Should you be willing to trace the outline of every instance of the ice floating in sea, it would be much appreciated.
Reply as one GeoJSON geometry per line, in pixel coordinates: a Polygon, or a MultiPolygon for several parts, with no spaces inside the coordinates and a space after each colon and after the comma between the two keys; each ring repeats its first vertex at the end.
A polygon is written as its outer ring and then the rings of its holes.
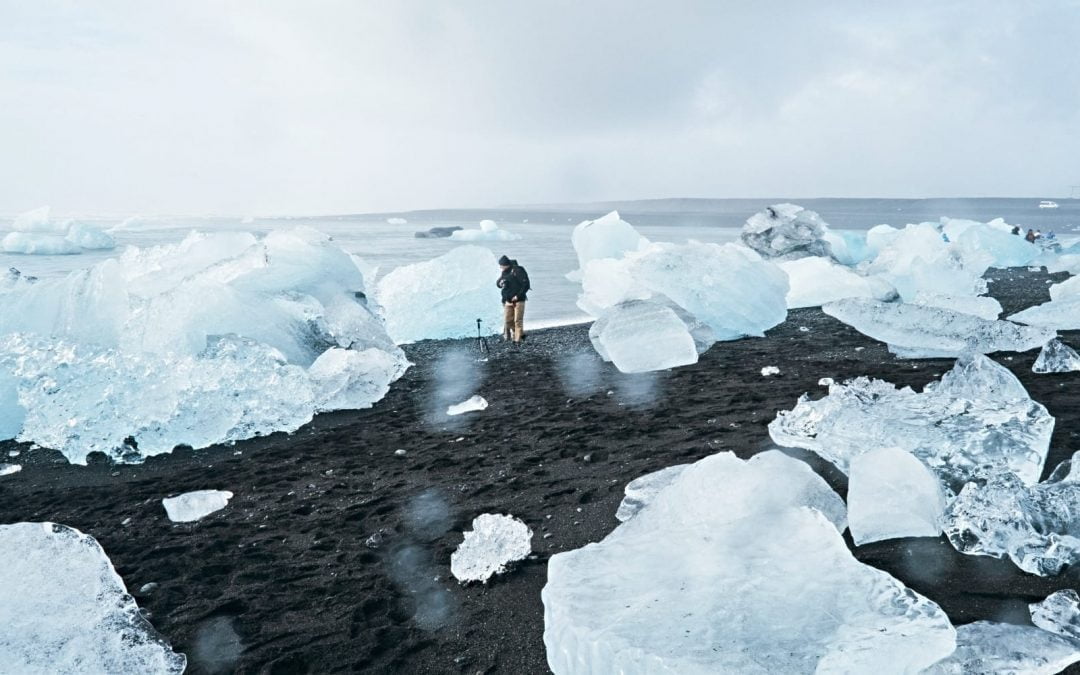
{"type": "Polygon", "coordinates": [[[855,457],[874,449],[896,446],[918,457],[948,485],[957,488],[975,476],[1007,468],[1029,485],[1040,479],[1055,421],[1044,406],[1032,400],[1015,375],[983,355],[962,357],[938,383],[928,384],[920,394],[907,387],[899,389],[889,382],[862,377],[840,384],[831,384],[827,397],[814,401],[803,395],[791,412],[781,411],[769,427],[770,436],[778,445],[811,449],[847,473],[855,457]]]}
{"type": "Polygon", "coordinates": [[[325,358],[313,379],[308,370],[328,349],[353,350],[349,406],[371,405],[408,364],[364,296],[365,278],[359,261],[313,229],[273,232],[260,239],[248,233],[191,234],[178,244],[142,249],[130,247],[117,257],[59,279],[36,281],[12,273],[0,280],[0,433],[59,450],[72,462],[83,463],[95,449],[122,461],[137,461],[184,443],[196,448],[278,431],[292,431],[311,419],[314,413],[344,404],[340,397],[329,400],[325,358]]]}
{"type": "Polygon", "coordinates": [[[197,521],[210,514],[225,508],[233,495],[231,491],[211,490],[200,490],[182,494],[175,497],[165,498],[161,501],[171,522],[192,522],[197,521]]]}
{"type": "Polygon", "coordinates": [[[16,253],[28,255],[70,255],[82,253],[82,249],[75,243],[60,235],[19,232],[9,232],[0,242],[0,247],[6,253],[16,253]]]}
{"type": "Polygon", "coordinates": [[[182,674],[187,658],[173,651],[147,622],[97,540],[72,528],[52,523],[21,523],[0,526],[0,566],[7,579],[0,603],[0,673],[114,673],[118,675],[182,674]]]}
{"type": "Polygon", "coordinates": [[[531,552],[532,532],[526,524],[510,515],[482,514],[474,519],[472,525],[473,529],[464,533],[464,540],[451,556],[451,573],[461,582],[479,581],[485,582],[494,575],[504,572],[508,564],[526,558],[531,552]]]}
{"type": "Polygon", "coordinates": [[[989,675],[993,674],[1054,675],[1080,659],[1080,643],[1032,626],[984,621],[960,625],[956,630],[956,652],[924,671],[924,675],[989,675]]]}
{"type": "Polygon", "coordinates": [[[515,241],[521,239],[520,235],[514,234],[506,230],[501,229],[493,220],[481,220],[479,229],[460,229],[451,233],[450,238],[455,241],[515,241]]]}
{"type": "Polygon", "coordinates": [[[470,412],[485,410],[489,404],[482,396],[474,395],[465,401],[448,407],[447,412],[447,416],[455,416],[470,412]]]}
{"type": "Polygon", "coordinates": [[[1053,330],[1019,325],[1005,321],[993,321],[943,308],[912,304],[886,303],[865,299],[845,299],[822,306],[823,311],[870,337],[886,343],[891,352],[902,358],[956,357],[968,352],[987,353],[999,351],[1025,351],[1039,347],[1057,335],[1053,330]]]}
{"type": "Polygon", "coordinates": [[[545,607],[545,641],[549,667],[558,675],[577,673],[731,673],[919,671],[953,652],[956,633],[940,608],[883,572],[857,562],[842,540],[844,505],[837,495],[804,463],[772,450],[744,461],[727,452],[708,457],[660,480],[667,484],[601,542],[551,557],[542,597],[545,607]]]}
{"type": "Polygon", "coordinates": [[[825,238],[828,227],[818,214],[795,204],[784,203],[770,206],[749,218],[742,227],[741,239],[744,244],[766,258],[793,259],[808,256],[831,257],[831,248],[825,238]]]}
{"type": "Polygon", "coordinates": [[[0,243],[0,247],[4,252],[34,255],[67,255],[80,253],[84,250],[111,249],[115,247],[115,241],[111,236],[94,226],[71,221],[53,221],[49,219],[50,211],[47,206],[18,216],[12,226],[13,231],[6,235],[0,243]]]}
{"type": "Polygon", "coordinates": [[[891,300],[897,297],[896,291],[891,284],[882,277],[874,276],[864,276],[827,258],[817,257],[806,257],[779,263],[780,268],[788,275],[790,288],[786,297],[788,308],[814,307],[845,298],[860,297],[882,300],[891,300]]]}
{"type": "Polygon", "coordinates": [[[919,291],[913,300],[913,304],[931,307],[935,307],[975,316],[992,321],[998,319],[1002,311],[1000,303],[994,298],[987,296],[955,296],[919,291]]]}
{"type": "Polygon", "coordinates": [[[8,463],[0,463],[0,476],[12,475],[22,470],[22,466],[18,464],[8,463]]]}
{"type": "Polygon", "coordinates": [[[500,271],[495,256],[489,249],[476,246],[461,246],[429,261],[398,267],[378,281],[377,298],[383,309],[387,333],[399,344],[428,339],[475,337],[477,333],[477,319],[482,319],[481,330],[485,335],[499,333],[503,327],[501,296],[496,284],[500,271]]]}
{"type": "Polygon", "coordinates": [[[936,537],[941,534],[943,514],[946,504],[945,494],[937,477],[918,459],[908,451],[894,447],[880,447],[856,456],[850,462],[847,503],[850,528],[855,545],[902,537],[936,537]]]}
{"type": "Polygon", "coordinates": [[[781,372],[779,368],[775,366],[766,366],[761,369],[761,375],[764,377],[779,375],[781,372]]]}
{"type": "Polygon", "coordinates": [[[1027,486],[1016,474],[1005,471],[991,475],[984,483],[969,482],[947,509],[945,531],[956,550],[973,555],[985,555],[1000,558],[1009,557],[1020,569],[1042,576],[1058,574],[1064,566],[1080,562],[1080,476],[1075,469],[1080,466],[1080,461],[1075,454],[1073,459],[1062,462],[1046,482],[1027,486]]]}
{"type": "Polygon", "coordinates": [[[628,483],[624,489],[625,495],[616,512],[616,519],[623,522],[631,518],[644,507],[659,493],[679,477],[689,464],[671,466],[642,476],[628,483]]]}
{"type": "Polygon", "coordinates": [[[404,225],[408,223],[407,219],[398,217],[391,217],[386,219],[386,222],[391,225],[404,225]]]}
{"type": "Polygon", "coordinates": [[[606,361],[611,361],[622,373],[634,373],[661,370],[696,363],[699,353],[689,327],[673,308],[649,301],[631,300],[607,309],[591,326],[589,332],[590,339],[598,354],[606,361]]]}
{"type": "Polygon", "coordinates": [[[613,211],[600,218],[583,221],[576,226],[571,236],[572,244],[578,257],[579,269],[567,275],[574,281],[580,281],[585,266],[592,260],[606,258],[619,259],[626,253],[641,250],[650,242],[627,222],[622,220],[617,211],[613,211]]]}
{"type": "Polygon", "coordinates": [[[1074,589],[1065,589],[1051,594],[1041,602],[1030,604],[1029,608],[1032,621],[1035,625],[1044,630],[1071,638],[1080,640],[1080,596],[1074,589]]]}
{"type": "Polygon", "coordinates": [[[1058,373],[1080,371],[1080,354],[1058,339],[1054,339],[1044,345],[1032,367],[1032,371],[1036,373],[1058,373]]]}

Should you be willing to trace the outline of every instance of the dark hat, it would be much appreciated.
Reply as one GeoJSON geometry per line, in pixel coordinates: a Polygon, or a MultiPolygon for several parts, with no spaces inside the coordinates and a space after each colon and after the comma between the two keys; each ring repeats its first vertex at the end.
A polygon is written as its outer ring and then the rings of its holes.
{"type": "Polygon", "coordinates": [[[512,261],[505,255],[502,255],[498,260],[498,264],[501,266],[511,266],[512,261]]]}

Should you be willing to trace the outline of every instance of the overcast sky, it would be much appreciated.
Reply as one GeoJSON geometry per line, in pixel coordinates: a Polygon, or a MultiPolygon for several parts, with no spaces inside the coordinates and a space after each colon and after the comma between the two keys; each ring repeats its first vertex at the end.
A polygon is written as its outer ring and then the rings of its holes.
{"type": "Polygon", "coordinates": [[[107,1],[0,0],[0,211],[13,212],[48,204],[63,212],[306,214],[656,197],[871,196],[1060,196],[1080,180],[1080,5],[1076,2],[904,2],[869,10],[864,2],[478,1],[107,1]]]}

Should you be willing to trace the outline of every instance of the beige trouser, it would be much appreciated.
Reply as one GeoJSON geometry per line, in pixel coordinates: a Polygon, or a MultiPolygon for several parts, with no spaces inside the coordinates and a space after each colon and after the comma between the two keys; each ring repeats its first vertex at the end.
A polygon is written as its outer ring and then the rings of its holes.
{"type": "Polygon", "coordinates": [[[504,303],[504,337],[508,339],[512,336],[515,342],[520,342],[524,335],[524,330],[523,323],[525,308],[525,301],[519,301],[515,303],[504,303]]]}

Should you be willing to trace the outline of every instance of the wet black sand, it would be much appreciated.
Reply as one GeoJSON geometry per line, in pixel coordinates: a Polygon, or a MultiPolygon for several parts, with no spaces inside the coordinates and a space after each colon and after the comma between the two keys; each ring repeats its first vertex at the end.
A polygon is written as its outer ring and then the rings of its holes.
{"type": "MultiPolygon", "coordinates": [[[[694,366],[648,376],[622,376],[592,353],[584,326],[536,332],[520,349],[493,341],[486,362],[471,342],[427,342],[407,348],[414,365],[374,409],[321,416],[300,431],[202,451],[180,450],[137,466],[69,466],[57,453],[0,443],[0,461],[12,449],[21,449],[22,473],[0,479],[0,522],[51,520],[95,535],[155,626],[190,660],[190,672],[267,672],[546,673],[541,596],[548,556],[601,539],[617,524],[613,516],[627,482],[645,473],[729,449],[744,458],[771,447],[766,425],[805,392],[823,396],[818,379],[868,375],[919,388],[952,367],[949,360],[897,361],[881,345],[816,310],[798,310],[765,338],[717,344],[694,366]],[[449,574],[449,557],[473,517],[484,512],[512,513],[533,527],[535,557],[485,585],[459,586],[449,574]],[[227,508],[195,524],[171,524],[159,500],[179,492],[210,488],[231,490],[236,496],[227,508]],[[475,393],[488,399],[488,410],[448,419],[444,408],[475,393]],[[779,377],[762,378],[760,368],[775,365],[783,372],[779,377]]],[[[959,555],[944,538],[886,541],[853,549],[859,559],[888,571],[941,605],[957,624],[982,618],[1026,622],[1027,605],[1058,589],[1080,586],[1080,570],[1045,579],[1022,573],[1007,561],[959,555]]],[[[1080,447],[1080,374],[1034,375],[1034,352],[995,355],[1058,420],[1044,476],[1080,447]]],[[[1047,282],[1065,277],[1016,270],[996,272],[992,291],[1010,313],[1047,299],[1047,282]]],[[[811,453],[790,451],[813,465],[843,495],[844,476],[811,453]]],[[[1066,341],[1080,347],[1080,334],[1065,334],[1066,341]]]]}

